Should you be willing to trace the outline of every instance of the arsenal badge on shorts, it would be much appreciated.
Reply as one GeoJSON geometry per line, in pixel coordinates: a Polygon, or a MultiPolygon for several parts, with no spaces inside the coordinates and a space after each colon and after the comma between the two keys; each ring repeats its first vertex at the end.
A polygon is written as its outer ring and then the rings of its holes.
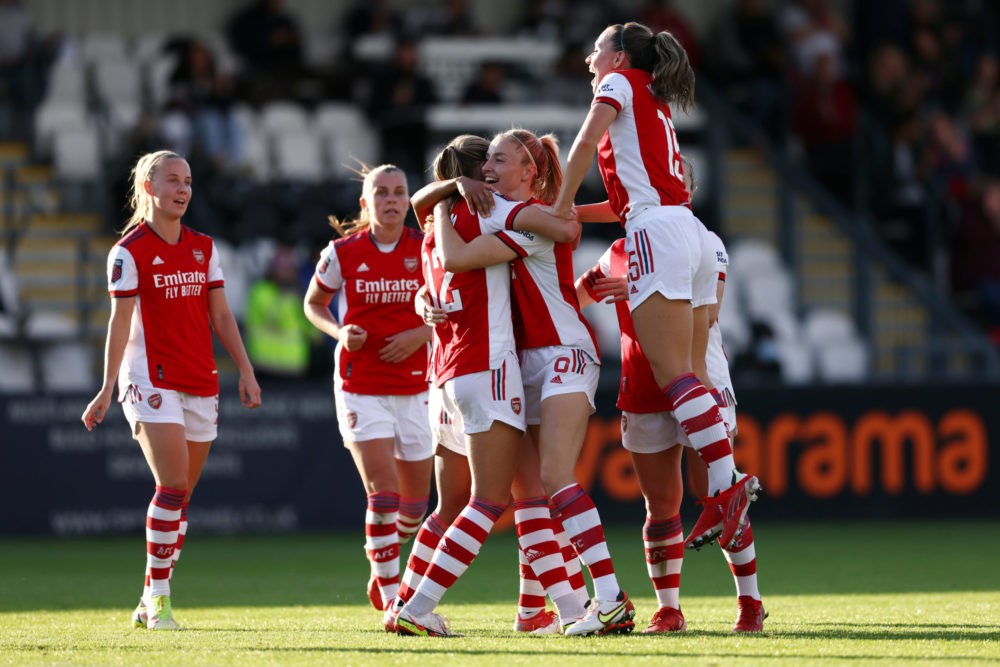
{"type": "Polygon", "coordinates": [[[205,259],[203,251],[199,249],[193,249],[192,252],[194,258],[199,264],[203,264],[205,259]]]}
{"type": "Polygon", "coordinates": [[[149,396],[148,400],[148,404],[154,409],[159,409],[162,403],[162,396],[158,393],[149,396]]]}
{"type": "Polygon", "coordinates": [[[419,259],[416,257],[405,257],[404,260],[404,267],[408,272],[412,272],[416,271],[419,265],[419,259]]]}
{"type": "Polygon", "coordinates": [[[348,426],[351,428],[355,428],[357,421],[357,416],[356,412],[348,412],[347,417],[348,426]]]}
{"type": "Polygon", "coordinates": [[[628,430],[627,429],[628,425],[626,416],[623,414],[621,417],[621,432],[624,433],[628,430]]]}
{"type": "Polygon", "coordinates": [[[513,412],[518,416],[521,412],[522,405],[520,397],[513,397],[511,400],[511,405],[513,412]]]}

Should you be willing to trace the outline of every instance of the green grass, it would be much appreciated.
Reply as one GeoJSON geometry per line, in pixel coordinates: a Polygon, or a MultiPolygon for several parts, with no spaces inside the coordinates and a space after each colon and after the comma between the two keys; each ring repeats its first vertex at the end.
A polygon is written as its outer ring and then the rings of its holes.
{"type": "MultiPolygon", "coordinates": [[[[682,602],[689,629],[683,635],[647,637],[639,635],[601,638],[523,637],[509,631],[516,603],[516,558],[511,534],[493,536],[472,568],[447,595],[440,609],[466,637],[445,639],[401,638],[380,632],[380,614],[370,608],[363,589],[368,576],[360,534],[230,537],[199,536],[194,523],[173,587],[175,616],[187,630],[176,634],[132,630],[127,620],[138,595],[144,548],[141,537],[102,539],[32,539],[0,541],[0,664],[23,665],[410,665],[489,665],[674,664],[679,665],[774,664],[795,665],[1000,664],[1000,527],[997,523],[915,522],[897,523],[755,524],[760,584],[770,616],[760,637],[730,633],[736,610],[731,576],[716,548],[688,555],[683,568],[682,602]]],[[[639,629],[656,608],[644,566],[638,527],[608,531],[621,583],[635,599],[639,629]]]]}

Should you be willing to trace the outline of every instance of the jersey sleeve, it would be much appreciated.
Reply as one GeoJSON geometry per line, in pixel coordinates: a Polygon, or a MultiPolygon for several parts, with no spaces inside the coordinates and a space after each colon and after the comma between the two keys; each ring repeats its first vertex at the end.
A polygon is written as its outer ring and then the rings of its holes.
{"type": "Polygon", "coordinates": [[[727,251],[720,237],[716,233],[711,233],[716,259],[718,275],[718,280],[725,282],[729,264],[729,259],[727,251]]]}
{"type": "Polygon", "coordinates": [[[318,285],[324,290],[331,293],[336,291],[342,287],[343,283],[343,278],[339,261],[336,251],[334,243],[331,241],[321,254],[316,267],[315,275],[315,279],[318,285]]]}
{"type": "Polygon", "coordinates": [[[480,221],[481,233],[486,234],[495,233],[507,229],[513,229],[513,221],[519,211],[528,204],[522,202],[509,200],[501,196],[494,194],[495,207],[490,215],[485,217],[480,216],[480,221]]]}
{"type": "Polygon", "coordinates": [[[210,289],[224,287],[224,278],[218,251],[215,242],[213,241],[209,263],[207,281],[207,288],[210,289]]]}
{"type": "Polygon", "coordinates": [[[548,249],[552,248],[554,244],[551,240],[531,232],[520,230],[506,230],[495,233],[497,237],[517,254],[521,258],[541,252],[548,249]]]}
{"type": "Polygon", "coordinates": [[[108,290],[112,297],[135,297],[138,293],[138,273],[136,264],[132,253],[123,246],[115,245],[109,253],[107,265],[108,277],[108,290]]]}
{"type": "Polygon", "coordinates": [[[606,103],[612,106],[619,112],[631,106],[633,90],[631,84],[627,78],[621,74],[616,72],[611,72],[602,79],[595,94],[594,101],[595,104],[601,102],[606,103]]]}

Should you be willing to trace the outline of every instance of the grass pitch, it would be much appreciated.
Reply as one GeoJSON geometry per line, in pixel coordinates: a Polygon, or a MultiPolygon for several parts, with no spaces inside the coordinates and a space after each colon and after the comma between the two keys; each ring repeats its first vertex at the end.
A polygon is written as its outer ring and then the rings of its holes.
{"type": "MultiPolygon", "coordinates": [[[[774,664],[795,665],[1000,664],[1000,526],[996,522],[828,523],[821,525],[755,522],[759,580],[769,617],[762,636],[734,635],[735,597],[731,575],[717,548],[707,548],[685,557],[681,599],[689,630],[679,635],[649,637],[638,634],[602,638],[524,637],[510,631],[518,595],[513,535],[493,535],[470,570],[447,595],[440,608],[463,638],[431,639],[397,637],[380,632],[380,614],[369,607],[364,589],[368,577],[361,533],[254,537],[198,536],[194,510],[192,528],[173,586],[174,612],[184,632],[162,633],[131,629],[128,617],[137,600],[144,556],[143,538],[0,540],[0,665],[453,665],[559,665],[674,664],[679,665],[774,664]]],[[[657,607],[644,568],[639,526],[607,532],[621,583],[635,600],[639,631],[657,607]]]]}

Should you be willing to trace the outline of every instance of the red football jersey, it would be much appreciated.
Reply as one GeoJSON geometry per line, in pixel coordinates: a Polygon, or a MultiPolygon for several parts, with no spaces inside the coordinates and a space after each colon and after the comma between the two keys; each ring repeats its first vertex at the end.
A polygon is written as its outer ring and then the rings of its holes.
{"type": "Polygon", "coordinates": [[[420,256],[423,233],[411,228],[404,228],[401,238],[388,252],[380,249],[370,231],[364,230],[330,242],[318,261],[315,276],[318,285],[327,292],[338,292],[338,314],[341,325],[356,324],[367,331],[367,338],[360,351],[350,352],[338,344],[336,351],[337,371],[343,381],[343,389],[352,393],[374,395],[413,395],[427,390],[426,374],[428,352],[425,345],[399,364],[386,362],[379,359],[379,350],[387,344],[386,337],[423,325],[422,319],[414,312],[413,302],[415,294],[421,285],[420,256]]]}
{"type": "Polygon", "coordinates": [[[630,209],[653,206],[686,204],[690,198],[684,186],[680,148],[673,125],[669,106],[653,97],[650,88],[651,77],[647,72],[637,69],[625,69],[609,73],[601,82],[595,96],[594,103],[608,103],[619,112],[598,144],[598,165],[608,193],[610,204],[623,224],[630,209]]]}
{"type": "Polygon", "coordinates": [[[214,244],[210,237],[182,225],[179,243],[171,245],[158,236],[146,223],[142,223],[118,242],[112,249],[108,258],[109,292],[114,297],[136,297],[130,333],[118,381],[121,398],[129,384],[149,381],[153,386],[201,396],[213,396],[219,392],[208,314],[208,290],[223,287],[224,281],[214,244]]]}

